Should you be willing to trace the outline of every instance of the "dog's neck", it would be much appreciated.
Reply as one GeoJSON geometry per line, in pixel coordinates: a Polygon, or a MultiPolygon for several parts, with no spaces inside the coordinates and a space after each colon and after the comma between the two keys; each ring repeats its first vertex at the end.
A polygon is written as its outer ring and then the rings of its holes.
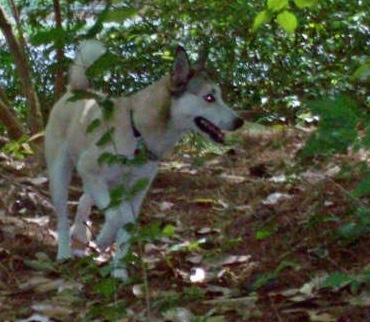
{"type": "Polygon", "coordinates": [[[150,150],[145,141],[141,133],[136,126],[133,117],[133,111],[131,108],[129,112],[131,126],[132,130],[134,136],[137,141],[136,152],[135,150],[135,155],[143,154],[147,160],[154,161],[159,161],[160,157],[158,157],[155,153],[150,150]]]}
{"type": "Polygon", "coordinates": [[[158,159],[162,158],[164,154],[173,148],[173,147],[183,134],[173,127],[171,120],[171,110],[172,98],[170,88],[170,76],[168,75],[158,81],[142,90],[128,97],[129,101],[129,105],[132,111],[132,121],[137,131],[141,136],[147,147],[158,159]]]}

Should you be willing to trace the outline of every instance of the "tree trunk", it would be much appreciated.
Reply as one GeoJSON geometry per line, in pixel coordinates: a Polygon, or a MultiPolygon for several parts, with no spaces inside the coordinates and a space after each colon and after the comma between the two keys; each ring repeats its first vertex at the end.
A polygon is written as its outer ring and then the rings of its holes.
{"type": "MultiPolygon", "coordinates": [[[[62,68],[58,67],[56,72],[55,85],[55,101],[57,101],[63,94],[65,90],[65,85],[62,68]]],[[[55,18],[56,27],[62,29],[62,19],[60,5],[59,0],[53,0],[53,3],[55,18]]],[[[62,45],[56,44],[56,55],[58,63],[59,63],[58,66],[62,66],[61,65],[60,63],[64,60],[64,53],[62,45]]]]}
{"type": "Polygon", "coordinates": [[[0,120],[6,127],[9,135],[11,139],[19,139],[26,133],[25,130],[22,125],[17,118],[11,107],[9,103],[6,95],[4,89],[0,87],[0,120]]]}
{"type": "Polygon", "coordinates": [[[14,35],[11,24],[7,18],[5,13],[2,7],[0,7],[0,28],[4,35],[15,63],[16,69],[18,73],[22,91],[26,99],[26,103],[29,108],[29,118],[30,122],[29,126],[32,134],[35,134],[43,130],[43,121],[40,104],[36,91],[35,91],[28,62],[23,53],[17,40],[14,35]]]}

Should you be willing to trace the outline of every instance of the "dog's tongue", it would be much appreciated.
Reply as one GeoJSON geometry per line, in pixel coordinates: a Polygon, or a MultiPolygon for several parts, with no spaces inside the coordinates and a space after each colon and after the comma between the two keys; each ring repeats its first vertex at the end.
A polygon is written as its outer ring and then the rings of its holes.
{"type": "Polygon", "coordinates": [[[214,141],[222,144],[225,140],[225,133],[222,131],[214,124],[208,120],[202,117],[196,117],[195,119],[195,123],[201,131],[202,131],[209,135],[214,141]]]}

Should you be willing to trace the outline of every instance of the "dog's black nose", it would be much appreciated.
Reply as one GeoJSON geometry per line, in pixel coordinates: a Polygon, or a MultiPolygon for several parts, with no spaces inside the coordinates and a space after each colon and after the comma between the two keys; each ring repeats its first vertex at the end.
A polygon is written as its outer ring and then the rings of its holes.
{"type": "Polygon", "coordinates": [[[244,122],[244,120],[240,118],[237,118],[234,123],[234,130],[238,129],[243,126],[244,122]]]}

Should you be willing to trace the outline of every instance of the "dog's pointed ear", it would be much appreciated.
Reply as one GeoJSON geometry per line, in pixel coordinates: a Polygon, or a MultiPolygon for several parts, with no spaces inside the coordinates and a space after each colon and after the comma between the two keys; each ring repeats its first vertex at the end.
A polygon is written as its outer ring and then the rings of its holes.
{"type": "Polygon", "coordinates": [[[181,82],[186,81],[190,72],[190,64],[188,56],[185,50],[182,46],[178,46],[173,66],[172,74],[172,78],[173,78],[181,82]]]}
{"type": "Polygon", "coordinates": [[[182,46],[178,46],[175,57],[172,71],[171,76],[171,90],[178,93],[184,91],[186,86],[189,79],[189,75],[191,74],[191,68],[189,59],[187,54],[185,50],[182,46]]]}

